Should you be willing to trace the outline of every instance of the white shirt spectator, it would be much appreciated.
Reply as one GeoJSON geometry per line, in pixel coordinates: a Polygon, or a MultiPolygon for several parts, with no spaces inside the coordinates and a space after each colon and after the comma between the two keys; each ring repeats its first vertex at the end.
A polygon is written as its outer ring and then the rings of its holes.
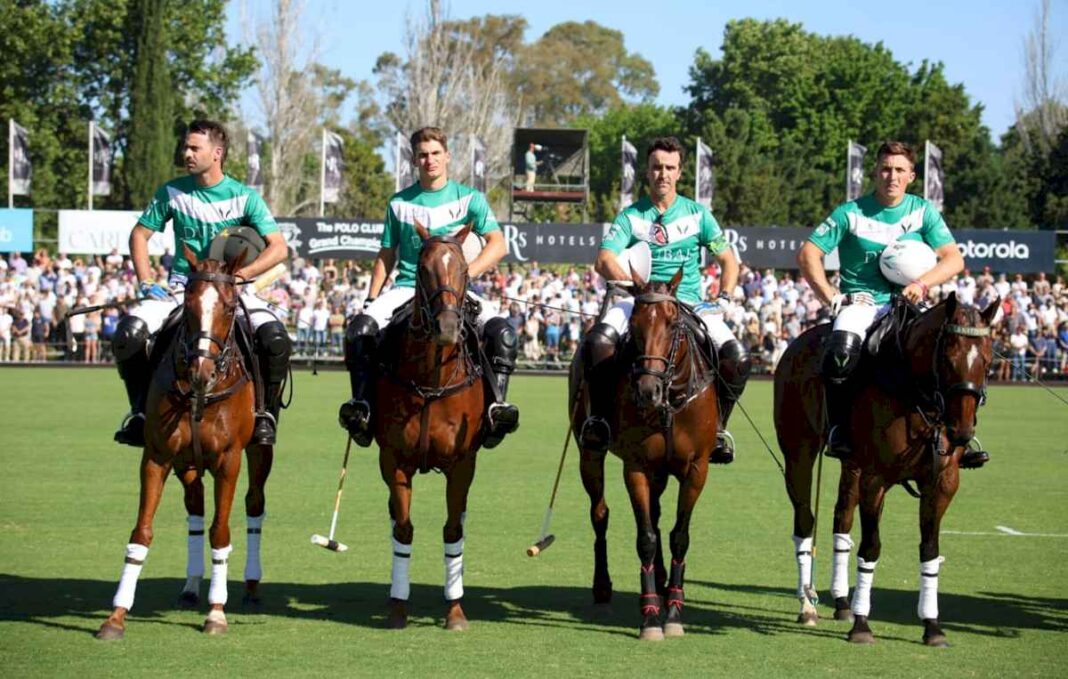
{"type": "Polygon", "coordinates": [[[326,331],[328,327],[328,323],[330,315],[330,310],[324,305],[318,305],[312,312],[312,320],[311,318],[312,329],[316,331],[326,331]]]}

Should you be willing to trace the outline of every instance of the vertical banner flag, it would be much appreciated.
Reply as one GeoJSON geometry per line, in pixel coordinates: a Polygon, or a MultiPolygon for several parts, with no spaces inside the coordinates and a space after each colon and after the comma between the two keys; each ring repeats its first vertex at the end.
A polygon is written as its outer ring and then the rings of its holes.
{"type": "Polygon", "coordinates": [[[637,149],[622,136],[621,159],[622,167],[620,205],[621,209],[626,207],[634,202],[634,195],[636,179],[637,155],[637,149]]]}
{"type": "Polygon", "coordinates": [[[487,184],[486,175],[486,150],[481,140],[476,137],[472,137],[471,178],[471,186],[480,192],[485,193],[487,184]]]}
{"type": "Polygon", "coordinates": [[[847,167],[846,200],[849,201],[855,200],[860,197],[863,189],[864,169],[864,160],[867,150],[865,147],[850,140],[848,143],[847,158],[847,167]]]}
{"type": "Polygon", "coordinates": [[[97,196],[109,195],[111,191],[111,183],[110,178],[112,159],[111,139],[106,132],[94,124],[90,122],[91,136],[91,155],[90,159],[92,176],[92,195],[97,196]]]}
{"type": "Polygon", "coordinates": [[[9,193],[13,195],[29,195],[31,186],[32,166],[29,155],[29,143],[27,130],[10,119],[9,136],[9,193]]]}
{"type": "Polygon", "coordinates": [[[939,212],[943,212],[944,196],[944,184],[943,155],[941,149],[929,141],[925,143],[924,191],[924,197],[933,203],[939,212]]]}
{"type": "Polygon", "coordinates": [[[711,209],[714,192],[713,151],[698,137],[696,146],[695,163],[695,201],[711,209]]]}
{"type": "Polygon", "coordinates": [[[410,143],[409,139],[401,132],[397,132],[395,136],[396,149],[395,168],[395,188],[398,192],[414,183],[413,175],[412,158],[410,143]]]}
{"type": "Polygon", "coordinates": [[[250,130],[247,137],[247,178],[245,183],[252,189],[262,193],[264,188],[264,177],[261,165],[261,155],[264,138],[260,135],[250,130]]]}
{"type": "Polygon", "coordinates": [[[322,203],[337,203],[342,181],[341,177],[342,163],[342,149],[343,139],[338,135],[324,129],[323,146],[323,176],[322,203]]]}

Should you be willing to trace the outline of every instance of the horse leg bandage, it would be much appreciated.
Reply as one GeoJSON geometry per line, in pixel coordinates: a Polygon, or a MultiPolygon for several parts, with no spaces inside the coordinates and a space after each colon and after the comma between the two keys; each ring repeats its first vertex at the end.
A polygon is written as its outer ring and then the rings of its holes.
{"type": "Polygon", "coordinates": [[[410,565],[412,550],[412,545],[404,545],[392,537],[393,556],[392,560],[391,581],[390,598],[407,601],[410,595],[410,565]]]}
{"type": "Polygon", "coordinates": [[[945,558],[937,557],[932,560],[920,563],[920,576],[919,597],[917,613],[921,620],[937,620],[939,615],[938,606],[938,582],[940,567],[945,558]]]}
{"type": "Polygon", "coordinates": [[[232,544],[222,548],[211,550],[212,566],[209,593],[209,604],[225,605],[227,601],[227,590],[228,558],[232,551],[232,544]]]}
{"type": "Polygon", "coordinates": [[[811,587],[812,583],[812,553],[813,537],[804,537],[792,536],[795,548],[795,553],[798,569],[798,585],[797,594],[800,599],[805,599],[806,595],[805,587],[811,587]]]}
{"type": "Polygon", "coordinates": [[[834,550],[832,566],[831,587],[831,593],[834,598],[843,598],[848,596],[849,586],[848,572],[851,550],[854,544],[849,534],[834,533],[833,538],[834,550]]]}
{"type": "Polygon", "coordinates": [[[262,580],[262,569],[260,555],[260,550],[263,522],[266,514],[258,516],[246,516],[247,530],[247,552],[244,576],[246,581],[252,580],[257,581],[262,580]]]}
{"type": "Polygon", "coordinates": [[[464,540],[462,537],[459,541],[444,544],[444,552],[445,584],[444,593],[446,601],[455,601],[463,598],[463,556],[464,540]]]}
{"type": "Polygon", "coordinates": [[[141,572],[149,550],[147,546],[134,543],[126,545],[125,561],[117,591],[113,601],[113,607],[129,610],[132,608],[138,578],[141,572]]]}
{"type": "Polygon", "coordinates": [[[857,581],[851,605],[851,609],[854,615],[867,617],[870,613],[871,601],[871,592],[877,561],[868,562],[858,556],[857,561],[857,581]]]}
{"type": "Polygon", "coordinates": [[[188,515],[187,520],[188,531],[187,550],[187,580],[182,592],[190,592],[197,593],[205,571],[204,562],[204,516],[188,515]]]}

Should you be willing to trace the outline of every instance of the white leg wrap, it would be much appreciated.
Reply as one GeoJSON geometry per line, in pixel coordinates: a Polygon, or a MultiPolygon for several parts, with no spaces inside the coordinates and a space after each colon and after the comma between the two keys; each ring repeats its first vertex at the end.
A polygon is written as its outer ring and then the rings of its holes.
{"type": "Polygon", "coordinates": [[[445,584],[444,593],[446,601],[454,601],[463,598],[463,558],[464,538],[452,543],[445,543],[444,550],[445,584]]]}
{"type": "Polygon", "coordinates": [[[131,543],[126,546],[125,561],[117,591],[113,601],[113,607],[120,607],[128,610],[132,608],[138,578],[141,572],[149,550],[147,546],[131,543]]]}
{"type": "Polygon", "coordinates": [[[857,561],[857,581],[851,605],[851,609],[854,615],[863,616],[869,616],[871,604],[871,592],[877,561],[868,562],[858,556],[857,561]]]}
{"type": "Polygon", "coordinates": [[[222,548],[211,550],[212,566],[209,593],[209,604],[225,605],[227,601],[227,588],[228,558],[232,551],[232,544],[222,548]]]}
{"type": "Polygon", "coordinates": [[[812,586],[812,553],[813,537],[802,538],[797,536],[792,536],[795,549],[795,554],[798,570],[798,588],[797,592],[799,599],[806,599],[806,594],[805,589],[812,586]]]}
{"type": "Polygon", "coordinates": [[[412,551],[412,545],[405,545],[396,540],[396,538],[391,538],[393,551],[392,564],[390,598],[407,601],[410,595],[410,563],[412,551]]]}
{"type": "Polygon", "coordinates": [[[849,534],[834,533],[833,537],[834,549],[832,566],[831,595],[836,599],[848,596],[849,588],[849,565],[851,550],[854,544],[849,534]]]}
{"type": "Polygon", "coordinates": [[[260,555],[260,549],[262,533],[262,526],[266,514],[258,516],[247,516],[247,552],[244,576],[245,580],[254,580],[258,581],[262,579],[262,571],[260,555]]]}
{"type": "Polygon", "coordinates": [[[930,619],[937,620],[939,615],[938,604],[938,577],[941,563],[945,560],[942,556],[932,560],[920,563],[920,586],[917,613],[921,620],[930,619]]]}
{"type": "Polygon", "coordinates": [[[188,515],[187,520],[188,529],[187,570],[187,578],[191,579],[195,577],[198,583],[205,573],[204,560],[204,516],[188,515]]]}

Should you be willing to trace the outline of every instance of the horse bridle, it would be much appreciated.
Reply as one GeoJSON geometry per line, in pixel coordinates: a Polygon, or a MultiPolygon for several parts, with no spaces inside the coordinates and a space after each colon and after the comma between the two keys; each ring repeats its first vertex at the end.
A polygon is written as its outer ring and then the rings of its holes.
{"type": "MultiPolygon", "coordinates": [[[[422,278],[417,272],[416,281],[416,290],[422,292],[421,299],[417,299],[416,318],[412,326],[420,330],[429,335],[432,331],[431,322],[439,315],[433,311],[432,304],[438,297],[447,293],[453,295],[456,301],[456,308],[443,308],[440,313],[452,313],[457,315],[462,333],[463,323],[463,311],[466,299],[466,291],[469,275],[465,267],[461,290],[457,290],[450,286],[440,286],[427,294],[423,284],[422,278]]],[[[461,258],[463,257],[462,242],[452,235],[438,235],[426,240],[423,247],[439,243],[454,247],[461,258]]]]}
{"type": "MultiPolygon", "coordinates": [[[[187,336],[185,329],[187,326],[183,323],[181,327],[179,340],[182,351],[182,357],[188,365],[194,358],[200,357],[213,362],[212,379],[204,389],[209,392],[220,374],[225,376],[237,346],[231,341],[236,318],[237,295],[235,301],[225,306],[225,310],[232,316],[225,336],[219,337],[202,328],[195,336],[187,336]],[[218,352],[199,348],[200,340],[207,340],[218,348],[218,352]]],[[[236,285],[237,280],[235,276],[216,272],[191,272],[187,278],[188,282],[202,281],[230,285],[236,285]]]]}
{"type": "MultiPolygon", "coordinates": [[[[671,343],[667,357],[653,354],[641,354],[637,355],[631,369],[632,380],[636,382],[643,376],[652,376],[660,382],[665,396],[669,391],[675,377],[676,367],[675,363],[683,335],[682,325],[677,318],[671,327],[671,343]],[[657,361],[664,364],[664,370],[658,370],[644,365],[646,361],[651,362],[657,361]]],[[[678,300],[672,295],[655,292],[647,292],[640,295],[635,299],[635,303],[651,304],[667,302],[674,304],[677,308],[679,304],[678,300]]]]}

